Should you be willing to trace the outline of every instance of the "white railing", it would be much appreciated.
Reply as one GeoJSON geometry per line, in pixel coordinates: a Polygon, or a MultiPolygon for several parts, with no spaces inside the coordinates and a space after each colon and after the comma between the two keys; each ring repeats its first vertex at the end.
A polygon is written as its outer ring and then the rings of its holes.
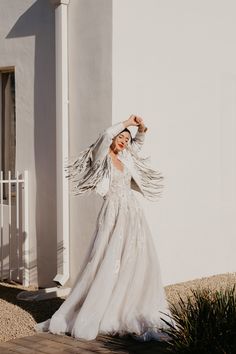
{"type": "Polygon", "coordinates": [[[0,279],[20,282],[25,286],[29,286],[29,233],[28,214],[29,210],[28,203],[28,170],[21,174],[17,171],[15,176],[13,179],[10,170],[8,173],[8,178],[3,179],[3,173],[1,170],[0,175],[0,243],[1,247],[0,262],[0,279]]]}

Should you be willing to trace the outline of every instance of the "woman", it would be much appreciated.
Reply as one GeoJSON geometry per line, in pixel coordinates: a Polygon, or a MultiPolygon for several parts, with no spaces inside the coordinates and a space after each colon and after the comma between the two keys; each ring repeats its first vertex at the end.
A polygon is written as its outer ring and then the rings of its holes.
{"type": "Polygon", "coordinates": [[[160,182],[164,179],[160,172],[153,170],[147,166],[146,160],[138,155],[144,140],[147,129],[142,118],[132,115],[125,121],[114,125],[103,132],[95,143],[91,145],[85,150],[71,163],[67,164],[68,177],[72,182],[74,194],[81,194],[94,190],[103,196],[104,200],[97,219],[94,241],[89,256],[89,260],[82,273],[66,300],[50,319],[36,325],[36,330],[49,331],[56,334],[70,333],[73,337],[90,340],[95,338],[99,334],[130,334],[140,341],[165,339],[160,329],[166,326],[161,317],[168,321],[169,312],[164,290],[162,286],[158,259],[150,230],[142,210],[134,193],[133,189],[144,195],[147,199],[158,200],[163,186],[160,182]],[[139,127],[133,140],[129,130],[129,126],[139,127]]]}

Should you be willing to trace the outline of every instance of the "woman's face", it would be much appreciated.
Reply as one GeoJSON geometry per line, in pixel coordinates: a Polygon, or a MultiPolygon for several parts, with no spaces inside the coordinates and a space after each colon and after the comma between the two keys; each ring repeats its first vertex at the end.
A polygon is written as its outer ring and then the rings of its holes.
{"type": "Polygon", "coordinates": [[[130,140],[130,136],[129,132],[125,131],[119,134],[113,139],[113,143],[112,144],[113,150],[119,151],[123,151],[127,146],[130,140]]]}

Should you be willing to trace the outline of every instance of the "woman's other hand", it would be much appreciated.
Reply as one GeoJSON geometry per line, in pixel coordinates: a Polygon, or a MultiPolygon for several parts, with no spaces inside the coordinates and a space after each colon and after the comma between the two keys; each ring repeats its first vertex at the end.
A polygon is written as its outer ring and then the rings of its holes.
{"type": "Polygon", "coordinates": [[[143,121],[138,125],[138,131],[141,132],[146,132],[148,128],[146,127],[143,121]]]}
{"type": "Polygon", "coordinates": [[[126,127],[133,126],[138,126],[139,124],[139,120],[137,120],[137,116],[133,115],[131,115],[128,119],[123,122],[125,127],[128,128],[126,127]]]}
{"type": "Polygon", "coordinates": [[[140,116],[132,115],[127,119],[127,120],[123,122],[125,126],[125,127],[132,126],[137,126],[144,125],[144,121],[143,120],[140,116]]]}
{"type": "Polygon", "coordinates": [[[147,127],[145,125],[144,121],[141,117],[137,116],[135,116],[135,120],[138,124],[138,131],[141,132],[145,132],[147,131],[147,127]]]}

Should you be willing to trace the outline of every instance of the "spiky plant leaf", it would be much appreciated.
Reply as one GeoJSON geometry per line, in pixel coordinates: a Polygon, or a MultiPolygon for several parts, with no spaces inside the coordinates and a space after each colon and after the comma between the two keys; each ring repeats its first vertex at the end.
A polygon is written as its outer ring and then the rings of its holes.
{"type": "Polygon", "coordinates": [[[169,342],[169,350],[175,353],[218,354],[227,354],[236,353],[236,294],[235,287],[214,291],[207,289],[191,289],[190,294],[184,299],[179,296],[179,301],[175,304],[170,304],[170,310],[171,312],[170,321],[163,319],[161,320],[168,326],[162,331],[168,334],[171,340],[169,342]]]}

